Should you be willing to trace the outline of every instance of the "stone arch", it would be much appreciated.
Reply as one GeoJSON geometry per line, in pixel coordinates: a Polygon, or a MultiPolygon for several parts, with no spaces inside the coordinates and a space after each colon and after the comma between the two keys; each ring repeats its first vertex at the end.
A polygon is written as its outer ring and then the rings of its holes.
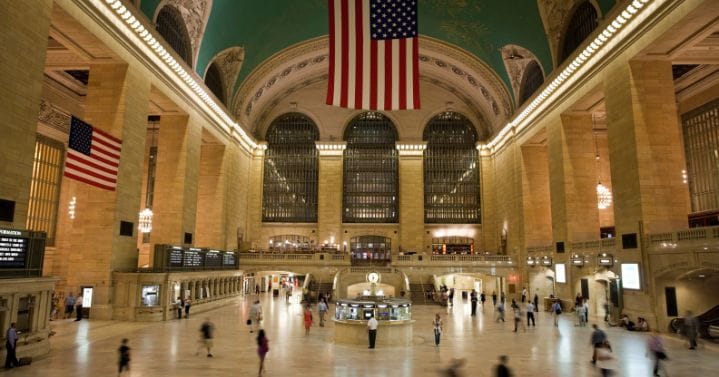
{"type": "Polygon", "coordinates": [[[533,63],[539,68],[542,77],[546,77],[543,67],[535,55],[530,50],[518,45],[509,44],[502,47],[500,51],[511,85],[517,107],[521,106],[523,101],[520,101],[522,89],[522,84],[527,72],[527,68],[533,63]]]}
{"type": "Polygon", "coordinates": [[[601,12],[596,4],[589,0],[585,0],[576,4],[571,12],[568,13],[569,16],[563,24],[563,30],[558,48],[558,57],[557,62],[560,64],[574,53],[575,51],[597,27],[599,23],[601,12]]]}
{"type": "Polygon", "coordinates": [[[234,46],[221,51],[214,56],[207,65],[204,76],[206,79],[210,70],[214,66],[219,72],[219,76],[221,77],[223,86],[224,104],[229,107],[230,103],[230,99],[234,90],[235,84],[245,58],[245,51],[243,46],[234,46]]]}
{"type": "Polygon", "coordinates": [[[190,43],[190,58],[186,61],[191,67],[195,67],[197,63],[197,59],[207,23],[212,7],[213,0],[162,0],[156,9],[154,21],[157,25],[157,20],[159,15],[165,7],[170,6],[174,7],[179,13],[183,21],[190,43]]]}

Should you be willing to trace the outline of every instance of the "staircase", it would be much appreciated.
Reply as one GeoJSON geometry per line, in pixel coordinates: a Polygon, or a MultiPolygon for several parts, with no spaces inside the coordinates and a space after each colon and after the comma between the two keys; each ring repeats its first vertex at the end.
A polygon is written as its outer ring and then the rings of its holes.
{"type": "MultiPolygon", "coordinates": [[[[717,341],[719,338],[719,304],[704,313],[697,316],[700,326],[699,333],[700,337],[717,341]]],[[[672,319],[670,323],[670,331],[678,333],[683,333],[684,325],[684,317],[672,319]]]]}

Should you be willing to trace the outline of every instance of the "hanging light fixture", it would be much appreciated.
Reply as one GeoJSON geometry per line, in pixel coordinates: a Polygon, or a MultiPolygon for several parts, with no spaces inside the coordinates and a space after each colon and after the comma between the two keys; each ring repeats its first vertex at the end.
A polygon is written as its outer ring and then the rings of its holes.
{"type": "Polygon", "coordinates": [[[152,223],[153,213],[150,208],[146,208],[139,213],[139,231],[142,233],[150,233],[152,230],[152,223]]]}
{"type": "Polygon", "coordinates": [[[598,147],[597,136],[597,131],[595,127],[595,114],[592,114],[592,128],[594,140],[595,148],[595,157],[597,168],[598,179],[598,183],[596,187],[597,199],[597,207],[601,210],[606,209],[611,206],[612,202],[612,194],[610,190],[605,186],[601,182],[601,161],[598,147]]]}

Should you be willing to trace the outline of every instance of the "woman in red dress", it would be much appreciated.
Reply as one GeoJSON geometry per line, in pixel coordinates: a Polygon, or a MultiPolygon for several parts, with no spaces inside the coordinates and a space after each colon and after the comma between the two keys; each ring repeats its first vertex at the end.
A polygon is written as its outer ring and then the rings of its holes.
{"type": "Polygon", "coordinates": [[[305,335],[309,335],[310,329],[312,325],[313,321],[312,313],[309,305],[306,305],[305,308],[304,313],[304,317],[305,335]]]}

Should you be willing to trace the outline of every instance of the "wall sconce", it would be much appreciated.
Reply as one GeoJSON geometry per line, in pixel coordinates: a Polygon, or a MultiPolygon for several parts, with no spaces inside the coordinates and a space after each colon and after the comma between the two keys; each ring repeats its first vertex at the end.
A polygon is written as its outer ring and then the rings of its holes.
{"type": "Polygon", "coordinates": [[[609,267],[613,266],[614,262],[614,259],[612,254],[602,253],[597,255],[597,264],[600,266],[604,266],[609,267]]]}
{"type": "Polygon", "coordinates": [[[139,213],[139,224],[138,228],[140,232],[145,234],[150,233],[152,229],[152,225],[153,213],[150,208],[146,208],[139,213]]]}
{"type": "Polygon", "coordinates": [[[547,256],[543,256],[541,260],[541,264],[546,267],[551,267],[553,264],[553,260],[551,257],[547,256]]]}
{"type": "Polygon", "coordinates": [[[571,261],[572,265],[579,267],[583,267],[585,263],[585,261],[584,257],[577,254],[575,254],[571,257],[571,261]]]}
{"type": "Polygon", "coordinates": [[[77,201],[75,196],[73,196],[70,201],[68,207],[68,214],[71,220],[75,218],[76,210],[76,203],[77,201]]]}

